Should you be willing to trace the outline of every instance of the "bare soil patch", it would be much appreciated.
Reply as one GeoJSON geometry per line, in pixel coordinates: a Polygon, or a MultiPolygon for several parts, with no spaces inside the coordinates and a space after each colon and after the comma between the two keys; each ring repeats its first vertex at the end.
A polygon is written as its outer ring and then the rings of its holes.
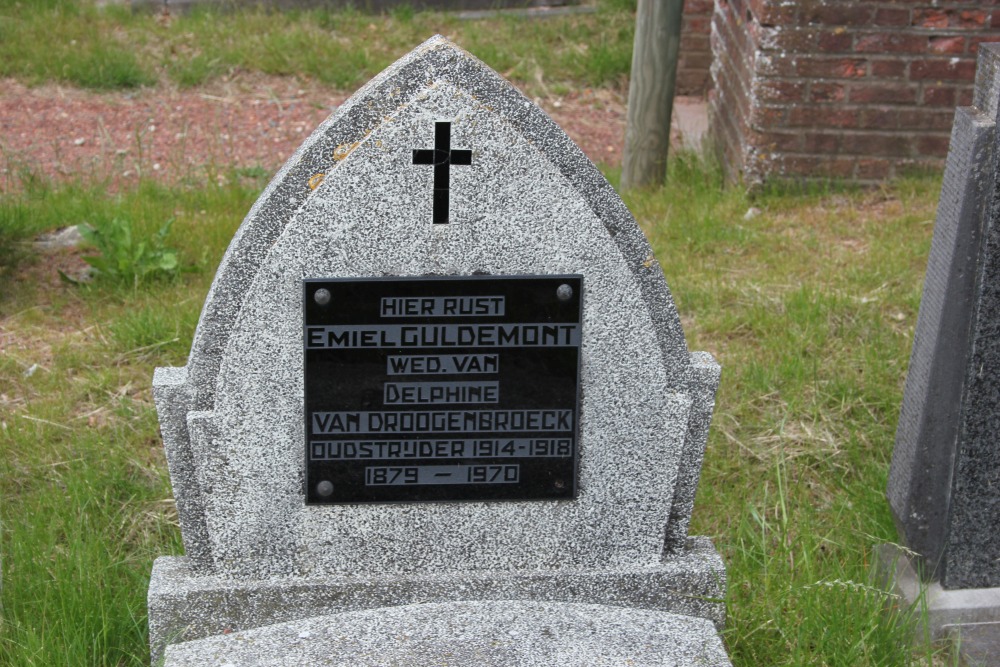
{"type": "MultiPolygon", "coordinates": [[[[294,78],[239,74],[207,86],[184,90],[162,86],[131,92],[95,93],[54,85],[30,88],[14,80],[0,80],[0,191],[16,189],[25,170],[54,179],[98,179],[116,187],[142,176],[169,183],[220,174],[231,169],[261,168],[272,173],[289,157],[310,132],[344,101],[348,94],[294,78]]],[[[613,165],[620,164],[626,110],[619,94],[604,90],[584,90],[570,95],[536,100],[595,163],[613,165]]]]}

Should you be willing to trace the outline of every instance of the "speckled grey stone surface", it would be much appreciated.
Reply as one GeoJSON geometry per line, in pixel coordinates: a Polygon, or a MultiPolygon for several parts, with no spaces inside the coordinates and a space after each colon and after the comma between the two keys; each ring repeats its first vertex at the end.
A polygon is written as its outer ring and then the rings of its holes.
{"type": "Polygon", "coordinates": [[[994,44],[988,44],[979,51],[973,98],[973,105],[990,119],[997,120],[1000,116],[1000,45],[994,44]]]}
{"type": "MultiPolygon", "coordinates": [[[[995,140],[989,163],[990,181],[987,192],[989,212],[982,226],[981,254],[977,268],[977,281],[965,389],[962,402],[960,428],[951,499],[949,528],[943,566],[942,585],[946,588],[979,588],[1000,586],[1000,491],[1000,332],[1000,183],[1000,154],[995,140]]],[[[995,44],[980,51],[979,61],[984,69],[995,75],[988,90],[995,95],[1000,87],[996,79],[1000,74],[1000,48],[995,44]]],[[[995,99],[986,109],[994,114],[990,119],[996,127],[998,106],[995,99]]]]}
{"type": "Polygon", "coordinates": [[[710,425],[715,403],[715,395],[721,375],[721,368],[711,355],[703,352],[694,352],[691,356],[693,378],[691,395],[692,404],[686,437],[673,498],[666,537],[666,547],[668,552],[682,551],[688,543],[688,530],[710,425]]]}
{"type": "Polygon", "coordinates": [[[989,622],[987,623],[967,624],[949,628],[949,638],[953,647],[953,655],[958,652],[961,667],[994,667],[1000,654],[1000,622],[989,622]]]}
{"type": "Polygon", "coordinates": [[[188,558],[162,557],[155,562],[149,593],[150,634],[160,641],[153,646],[157,656],[164,642],[172,643],[340,611],[381,608],[425,602],[520,599],[553,602],[594,603],[672,612],[709,619],[721,629],[724,623],[725,568],[708,538],[692,538],[683,553],[666,558],[656,567],[604,570],[538,570],[406,575],[384,575],[361,568],[352,576],[298,577],[246,580],[196,574],[188,558]]]}
{"type": "MultiPolygon", "coordinates": [[[[295,590],[304,581],[476,574],[564,572],[567,587],[580,571],[642,576],[686,556],[686,533],[719,374],[717,364],[706,354],[690,355],[664,276],[637,224],[603,176],[543,112],[483,64],[443,38],[434,37],[367,84],[315,132],[281,170],[251,210],[228,249],[206,301],[186,368],[156,370],[154,390],[187,556],[185,572],[216,587],[200,596],[219,600],[212,614],[225,607],[228,580],[239,590],[267,590],[272,581],[295,590]],[[573,501],[305,506],[303,490],[304,431],[301,279],[306,278],[484,274],[500,275],[578,273],[584,276],[581,384],[579,497],[573,501]],[[451,170],[451,224],[431,225],[432,168],[412,165],[412,150],[432,146],[436,121],[450,121],[453,148],[472,149],[472,164],[451,170]]],[[[184,627],[214,622],[200,611],[187,617],[183,601],[172,593],[190,584],[163,571],[150,588],[151,641],[155,651],[184,627]]],[[[717,597],[722,570],[715,564],[692,571],[703,587],[684,594],[717,597]]],[[[360,586],[355,594],[370,600],[382,599],[377,586],[360,586]]]]}
{"type": "Polygon", "coordinates": [[[324,665],[367,667],[429,667],[443,665],[454,667],[726,667],[731,665],[713,625],[708,620],[666,613],[583,604],[558,604],[518,601],[497,601],[414,605],[385,610],[342,613],[282,624],[173,646],[168,649],[165,667],[312,667],[324,665]]]}
{"type": "Polygon", "coordinates": [[[914,608],[920,615],[920,621],[915,629],[915,641],[940,641],[956,631],[973,626],[980,626],[980,631],[989,628],[1000,630],[1000,587],[986,588],[944,589],[938,581],[928,582],[922,581],[917,572],[920,565],[911,552],[892,544],[884,544],[879,547],[877,563],[880,577],[887,584],[887,588],[897,597],[902,608],[914,608]]]}
{"type": "Polygon", "coordinates": [[[921,557],[924,576],[940,580],[945,588],[980,588],[1000,585],[1000,542],[995,538],[1000,527],[1000,452],[996,445],[1000,432],[1000,245],[998,182],[997,118],[1000,89],[1000,47],[994,45],[980,50],[974,106],[957,111],[891,468],[888,496],[903,543],[921,557]]]}
{"type": "Polygon", "coordinates": [[[962,108],[957,111],[915,334],[889,478],[887,494],[901,538],[908,547],[924,557],[926,574],[932,574],[941,560],[948,530],[949,506],[968,356],[984,211],[990,156],[996,137],[994,124],[973,108],[962,108]]]}

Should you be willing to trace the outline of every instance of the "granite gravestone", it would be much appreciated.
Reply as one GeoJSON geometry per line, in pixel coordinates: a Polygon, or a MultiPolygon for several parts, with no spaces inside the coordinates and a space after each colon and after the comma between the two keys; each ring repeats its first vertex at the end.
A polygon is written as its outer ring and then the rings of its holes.
{"type": "Polygon", "coordinates": [[[898,559],[897,583],[904,586],[910,600],[920,595],[916,572],[930,585],[926,597],[935,634],[945,634],[948,625],[1000,620],[1000,451],[997,446],[1000,435],[1000,336],[1000,236],[998,196],[997,123],[1000,112],[1000,45],[984,44],[980,48],[973,106],[957,109],[889,477],[888,497],[906,555],[887,549],[886,559],[898,559]]]}
{"type": "Polygon", "coordinates": [[[548,116],[483,64],[439,36],[417,48],[366,85],[311,135],[262,194],[232,241],[208,295],[186,367],[156,369],[154,393],[187,555],[156,560],[149,588],[150,641],[154,661],[166,651],[168,665],[241,664],[269,664],[265,655],[250,660],[241,650],[301,640],[302,665],[314,654],[337,656],[333,664],[377,664],[389,655],[403,664],[428,664],[431,656],[461,655],[457,664],[595,664],[593,655],[573,653],[600,629],[607,660],[640,664],[729,664],[715,630],[723,624],[724,565],[708,539],[686,535],[720,371],[710,354],[689,352],[662,272],[636,223],[607,181],[548,116]],[[421,628],[419,641],[400,645],[398,627],[421,628]],[[509,633],[522,633],[526,641],[501,648],[509,633]]]}

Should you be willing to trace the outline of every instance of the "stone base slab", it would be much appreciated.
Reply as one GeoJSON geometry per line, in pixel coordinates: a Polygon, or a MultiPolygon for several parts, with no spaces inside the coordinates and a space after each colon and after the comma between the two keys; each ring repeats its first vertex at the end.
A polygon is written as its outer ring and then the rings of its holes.
{"type": "Polygon", "coordinates": [[[926,619],[926,627],[922,622],[918,627],[918,638],[933,641],[950,638],[954,640],[965,665],[976,666],[996,664],[996,657],[1000,652],[1000,588],[959,589],[945,590],[938,581],[922,582],[914,563],[915,559],[898,545],[884,544],[879,547],[879,562],[890,589],[902,599],[904,606],[912,607],[926,619]]]}
{"type": "Polygon", "coordinates": [[[968,623],[957,626],[948,626],[951,630],[950,635],[955,647],[961,657],[963,667],[990,667],[997,664],[997,656],[1000,656],[1000,622],[991,622],[987,623],[968,623]]]}
{"type": "Polygon", "coordinates": [[[518,601],[430,603],[342,613],[295,621],[168,646],[164,667],[223,667],[230,664],[245,667],[313,667],[325,665],[424,667],[428,665],[448,665],[452,667],[595,667],[601,665],[631,665],[635,667],[732,667],[720,638],[711,620],[656,611],[588,604],[518,601]]]}
{"type": "Polygon", "coordinates": [[[148,595],[151,654],[154,666],[167,645],[324,615],[425,603],[514,600],[594,604],[661,611],[708,619],[720,630],[724,624],[725,569],[720,557],[707,537],[692,538],[684,552],[670,555],[656,567],[639,569],[518,571],[366,576],[331,576],[249,580],[195,575],[185,557],[160,557],[154,563],[148,595]]]}

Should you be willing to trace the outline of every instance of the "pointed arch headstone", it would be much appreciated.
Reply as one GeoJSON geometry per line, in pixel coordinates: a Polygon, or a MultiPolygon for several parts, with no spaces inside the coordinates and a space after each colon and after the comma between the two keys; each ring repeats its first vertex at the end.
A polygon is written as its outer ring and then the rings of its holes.
{"type": "MultiPolygon", "coordinates": [[[[205,303],[186,367],[156,369],[154,390],[187,556],[157,560],[150,587],[150,626],[154,657],[167,643],[322,614],[430,601],[524,599],[608,604],[683,613],[722,623],[723,566],[708,540],[686,535],[720,371],[710,354],[689,352],[666,281],[640,229],[612,187],[566,135],[537,107],[485,65],[440,36],[423,44],[368,83],[316,130],[276,176],[248,214],[227,251],[205,303]],[[434,328],[434,304],[452,294],[505,298],[512,311],[470,318],[479,338],[462,352],[487,358],[498,327],[563,324],[559,350],[518,357],[506,347],[491,355],[518,374],[483,383],[451,381],[452,391],[486,391],[500,406],[461,406],[505,425],[523,460],[504,469],[500,457],[484,462],[512,473],[507,481],[519,485],[543,460],[537,419],[558,400],[545,395],[549,376],[570,377],[547,362],[567,350],[578,365],[577,398],[559,406],[562,437],[569,442],[573,465],[560,467],[563,495],[491,496],[474,464],[462,469],[477,492],[434,496],[425,476],[469,460],[476,434],[436,425],[430,435],[457,443],[443,461],[419,459],[400,479],[422,486],[403,502],[361,502],[356,494],[337,498],[342,481],[313,478],[311,446],[322,440],[318,421],[347,413],[306,408],[312,389],[303,374],[317,373],[307,330],[337,348],[355,334],[357,345],[404,353],[401,319],[375,325],[359,316],[372,284],[390,290],[415,281],[430,290],[421,326],[434,328]],[[576,310],[569,314],[527,293],[555,278],[576,310]],[[314,303],[333,319],[312,322],[314,303]],[[537,304],[518,320],[513,313],[527,301],[537,304]],[[512,292],[477,288],[515,284],[512,292]]],[[[324,381],[344,389],[371,379],[349,365],[323,366],[324,381]]],[[[349,413],[367,420],[399,408],[376,404],[349,413]]],[[[521,329],[527,345],[545,332],[521,329]]]]}

